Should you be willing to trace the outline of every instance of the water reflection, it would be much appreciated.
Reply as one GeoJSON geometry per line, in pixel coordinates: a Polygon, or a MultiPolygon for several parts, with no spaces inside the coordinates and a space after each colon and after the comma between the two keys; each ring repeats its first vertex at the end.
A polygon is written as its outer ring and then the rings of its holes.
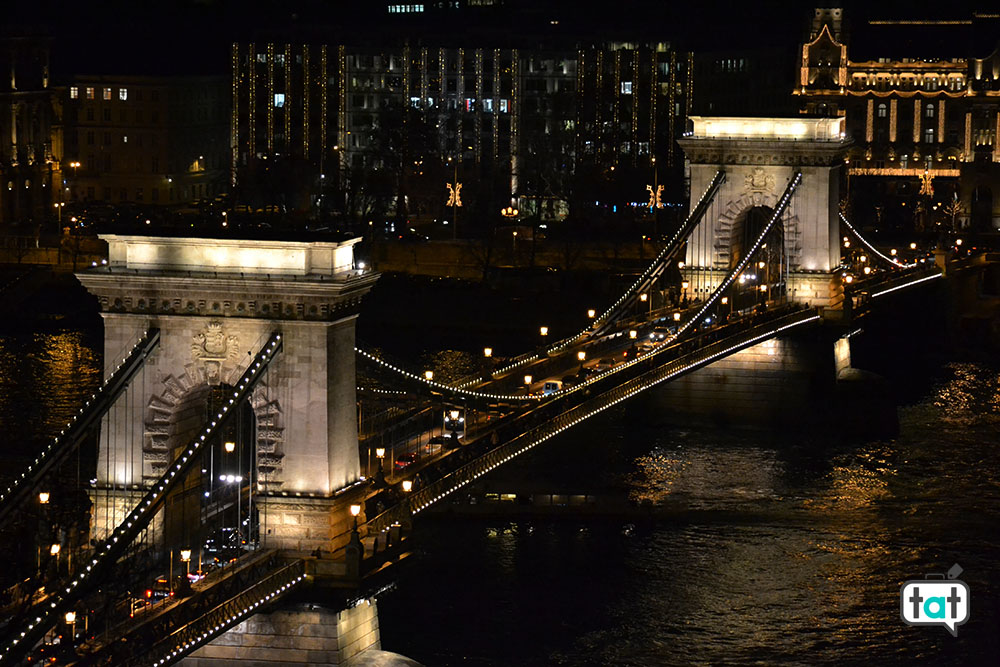
{"type": "Polygon", "coordinates": [[[8,442],[7,455],[26,456],[36,450],[44,439],[58,432],[100,384],[102,371],[98,343],[85,333],[76,330],[52,333],[6,333],[0,336],[0,427],[8,442]]]}

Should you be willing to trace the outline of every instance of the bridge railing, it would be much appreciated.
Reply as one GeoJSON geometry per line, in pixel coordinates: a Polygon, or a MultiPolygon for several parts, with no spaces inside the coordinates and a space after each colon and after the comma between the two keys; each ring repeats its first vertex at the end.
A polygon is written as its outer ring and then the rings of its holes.
{"type": "Polygon", "coordinates": [[[124,667],[171,664],[179,660],[259,611],[264,607],[275,602],[306,580],[306,565],[304,560],[296,560],[253,582],[234,596],[215,606],[167,635],[157,639],[149,649],[140,655],[133,655],[115,664],[124,667]]]}
{"type": "Polygon", "coordinates": [[[697,369],[716,360],[767,339],[792,328],[819,321],[820,317],[814,310],[797,310],[705,346],[650,369],[640,366],[638,375],[535,426],[439,479],[411,493],[404,502],[390,508],[367,523],[369,532],[384,530],[394,524],[403,522],[411,514],[415,514],[506,462],[554,436],[607,409],[651,387],[697,369]]]}
{"type": "Polygon", "coordinates": [[[152,483],[135,507],[128,513],[103,542],[99,543],[88,560],[80,564],[72,579],[60,584],[61,588],[48,603],[29,611],[19,634],[14,631],[6,632],[0,645],[0,664],[10,664],[19,660],[74,603],[100,582],[100,575],[110,576],[110,570],[157,513],[167,495],[201,459],[199,455],[205,443],[217,435],[228,421],[232,408],[239,406],[251,393],[270,363],[281,350],[281,333],[273,332],[267,342],[257,354],[250,358],[244,371],[236,383],[232,398],[219,409],[219,413],[183,448],[161,477],[152,483]]]}

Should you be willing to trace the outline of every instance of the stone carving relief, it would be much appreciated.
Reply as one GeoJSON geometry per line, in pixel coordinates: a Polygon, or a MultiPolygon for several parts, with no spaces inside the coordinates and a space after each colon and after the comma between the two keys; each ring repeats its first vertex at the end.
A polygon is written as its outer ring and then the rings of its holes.
{"type": "Polygon", "coordinates": [[[235,334],[227,336],[223,330],[222,322],[213,321],[208,324],[206,329],[192,337],[192,359],[203,366],[205,373],[205,377],[209,384],[219,384],[222,376],[222,367],[225,362],[236,360],[240,350],[239,339],[235,334]]]}
{"type": "Polygon", "coordinates": [[[750,192],[760,192],[773,193],[776,182],[774,175],[765,171],[763,168],[758,167],[753,169],[751,173],[745,176],[745,181],[744,190],[750,192]]]}

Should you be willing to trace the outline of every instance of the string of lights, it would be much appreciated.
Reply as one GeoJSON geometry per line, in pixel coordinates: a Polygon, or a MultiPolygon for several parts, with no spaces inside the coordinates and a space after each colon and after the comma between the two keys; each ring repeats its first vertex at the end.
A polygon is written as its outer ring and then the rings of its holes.
{"type": "Polygon", "coordinates": [[[195,454],[220,431],[222,423],[231,409],[239,405],[241,400],[251,393],[258,380],[281,348],[281,333],[273,333],[259,353],[251,359],[245,371],[237,382],[232,397],[225,402],[215,417],[180,453],[168,470],[152,485],[138,503],[108,536],[102,546],[95,547],[95,556],[67,584],[64,591],[55,592],[46,610],[39,609],[36,618],[25,626],[20,634],[0,649],[0,664],[9,663],[12,657],[16,659],[15,649],[29,647],[54,623],[58,614],[75,603],[74,593],[80,594],[91,581],[91,577],[104,567],[113,564],[124,550],[149,523],[157,511],[163,499],[183,476],[185,471],[193,465],[195,454]]]}
{"type": "Polygon", "coordinates": [[[16,477],[0,496],[0,517],[7,512],[6,500],[17,494],[22,484],[29,485],[52,467],[49,460],[57,460],[68,452],[61,451],[67,446],[74,447],[79,444],[77,425],[87,428],[107,411],[122,392],[127,388],[129,380],[141,370],[147,357],[159,343],[160,333],[159,328],[151,328],[145,331],[107,378],[101,387],[67,423],[65,427],[39,454],[20,476],[16,477]],[[104,402],[108,404],[97,414],[87,415],[91,406],[104,402]]]}
{"type": "Polygon", "coordinates": [[[897,268],[913,268],[917,266],[917,262],[910,264],[903,263],[892,257],[883,254],[861,235],[859,231],[852,225],[841,212],[839,215],[841,221],[854,236],[872,253],[886,262],[897,268]]]}
{"type": "Polygon", "coordinates": [[[369,530],[376,530],[397,520],[399,511],[411,511],[414,515],[506,462],[576,425],[650,388],[708,364],[720,358],[778,335],[791,329],[818,321],[821,317],[812,310],[801,310],[737,336],[715,343],[635,378],[562,414],[545,424],[529,431],[413,494],[407,503],[372,519],[368,524],[369,530]]]}

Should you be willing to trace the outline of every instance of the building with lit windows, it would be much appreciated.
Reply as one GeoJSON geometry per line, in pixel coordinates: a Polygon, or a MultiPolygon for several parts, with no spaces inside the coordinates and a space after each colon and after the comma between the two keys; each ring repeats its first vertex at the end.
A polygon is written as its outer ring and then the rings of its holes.
{"type": "MultiPolygon", "coordinates": [[[[440,210],[447,179],[464,183],[462,194],[491,212],[513,203],[522,211],[553,219],[564,218],[571,202],[571,181],[581,169],[612,176],[616,168],[635,177],[633,201],[645,201],[645,183],[652,182],[654,157],[665,178],[683,163],[674,139],[683,132],[691,101],[692,54],[675,52],[668,44],[619,42],[565,47],[458,46],[453,43],[375,46],[236,43],[232,50],[233,93],[231,159],[234,183],[282,163],[294,173],[300,173],[295,164],[308,164],[316,179],[339,189],[337,210],[351,209],[355,181],[381,169],[385,172],[385,187],[401,194],[409,214],[440,210]]],[[[310,205],[299,197],[298,207],[310,205]]]]}
{"type": "Polygon", "coordinates": [[[175,205],[213,197],[227,190],[229,170],[228,132],[229,112],[228,89],[222,77],[74,76],[63,90],[65,165],[64,175],[68,200],[77,201],[150,205],[175,205]]]}
{"type": "Polygon", "coordinates": [[[957,194],[962,210],[955,217],[961,225],[984,229],[1000,227],[1000,180],[997,168],[1000,154],[1000,14],[974,14],[971,18],[950,20],[893,20],[871,19],[849,27],[841,9],[816,9],[800,52],[794,92],[804,113],[846,116],[847,131],[855,143],[848,154],[851,185],[857,196],[855,214],[865,221],[871,214],[877,223],[886,215],[898,218],[887,222],[902,227],[902,217],[912,217],[913,199],[929,184],[942,208],[957,194]]]}

